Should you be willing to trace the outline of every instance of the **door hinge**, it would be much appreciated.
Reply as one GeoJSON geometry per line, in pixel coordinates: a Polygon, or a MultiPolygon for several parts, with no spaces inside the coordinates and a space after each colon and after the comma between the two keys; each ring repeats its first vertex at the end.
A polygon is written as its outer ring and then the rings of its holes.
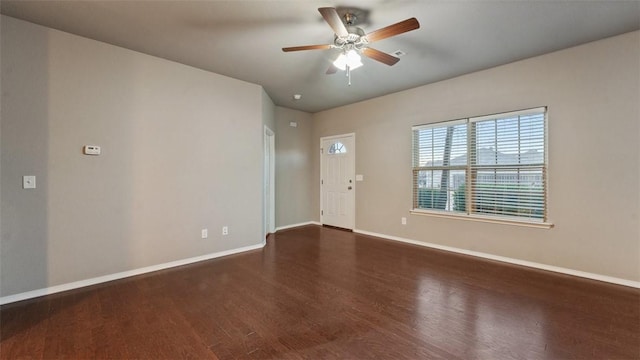
{"type": "Polygon", "coordinates": [[[323,178],[321,181],[321,185],[323,185],[323,178]]]}
{"type": "Polygon", "coordinates": [[[321,150],[321,154],[323,154],[323,148],[319,149],[321,150]]]}
{"type": "Polygon", "coordinates": [[[321,215],[323,215],[323,210],[321,210],[321,215]]]}

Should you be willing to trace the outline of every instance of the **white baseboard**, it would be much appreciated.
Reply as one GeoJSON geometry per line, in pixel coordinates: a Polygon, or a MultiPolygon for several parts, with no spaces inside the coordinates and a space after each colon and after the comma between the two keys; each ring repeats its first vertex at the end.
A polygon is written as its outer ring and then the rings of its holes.
{"type": "Polygon", "coordinates": [[[318,222],[314,221],[307,221],[309,222],[305,222],[296,224],[287,225],[278,227],[275,229],[275,232],[282,230],[298,227],[302,226],[311,225],[322,225],[318,222]]]}
{"type": "Polygon", "coordinates": [[[42,296],[70,290],[111,281],[165,269],[189,264],[221,257],[257,249],[264,247],[263,243],[254,245],[228,250],[218,252],[190,258],[160,264],[117,273],[93,278],[44,288],[7,296],[0,297],[0,305],[6,304],[42,296]]]}
{"type": "Polygon", "coordinates": [[[569,275],[621,285],[636,288],[640,288],[640,282],[587,272],[560,267],[549,265],[523,260],[500,256],[469,250],[446,246],[409,239],[362,230],[354,229],[353,231],[356,233],[417,245],[451,252],[483,258],[502,262],[534,268],[569,275]]]}

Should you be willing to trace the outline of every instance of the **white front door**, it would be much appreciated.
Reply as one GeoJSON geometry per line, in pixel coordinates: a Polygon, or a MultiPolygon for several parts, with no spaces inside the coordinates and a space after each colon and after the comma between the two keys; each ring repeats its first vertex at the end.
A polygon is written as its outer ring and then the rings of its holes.
{"type": "Polygon", "coordinates": [[[321,220],[322,224],[334,226],[347,229],[353,229],[355,226],[355,134],[321,138],[321,220]]]}

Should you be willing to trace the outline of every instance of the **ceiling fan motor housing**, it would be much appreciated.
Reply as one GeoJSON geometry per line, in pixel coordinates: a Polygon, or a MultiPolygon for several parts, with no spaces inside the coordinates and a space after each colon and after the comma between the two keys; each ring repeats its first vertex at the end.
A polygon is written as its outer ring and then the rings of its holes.
{"type": "Polygon", "coordinates": [[[336,35],[334,41],[334,47],[347,50],[355,49],[356,50],[360,50],[365,47],[368,43],[365,32],[361,28],[354,26],[348,26],[347,29],[349,34],[346,36],[340,36],[336,35]]]}

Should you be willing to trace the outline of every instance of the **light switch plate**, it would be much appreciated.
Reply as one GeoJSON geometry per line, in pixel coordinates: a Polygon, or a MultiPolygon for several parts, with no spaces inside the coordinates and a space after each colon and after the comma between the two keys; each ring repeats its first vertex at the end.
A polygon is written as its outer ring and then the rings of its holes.
{"type": "Polygon", "coordinates": [[[356,177],[356,181],[363,181],[363,175],[361,174],[357,174],[356,177]]]}
{"type": "Polygon", "coordinates": [[[30,175],[28,176],[23,176],[23,189],[32,189],[36,188],[36,176],[30,175]]]}

